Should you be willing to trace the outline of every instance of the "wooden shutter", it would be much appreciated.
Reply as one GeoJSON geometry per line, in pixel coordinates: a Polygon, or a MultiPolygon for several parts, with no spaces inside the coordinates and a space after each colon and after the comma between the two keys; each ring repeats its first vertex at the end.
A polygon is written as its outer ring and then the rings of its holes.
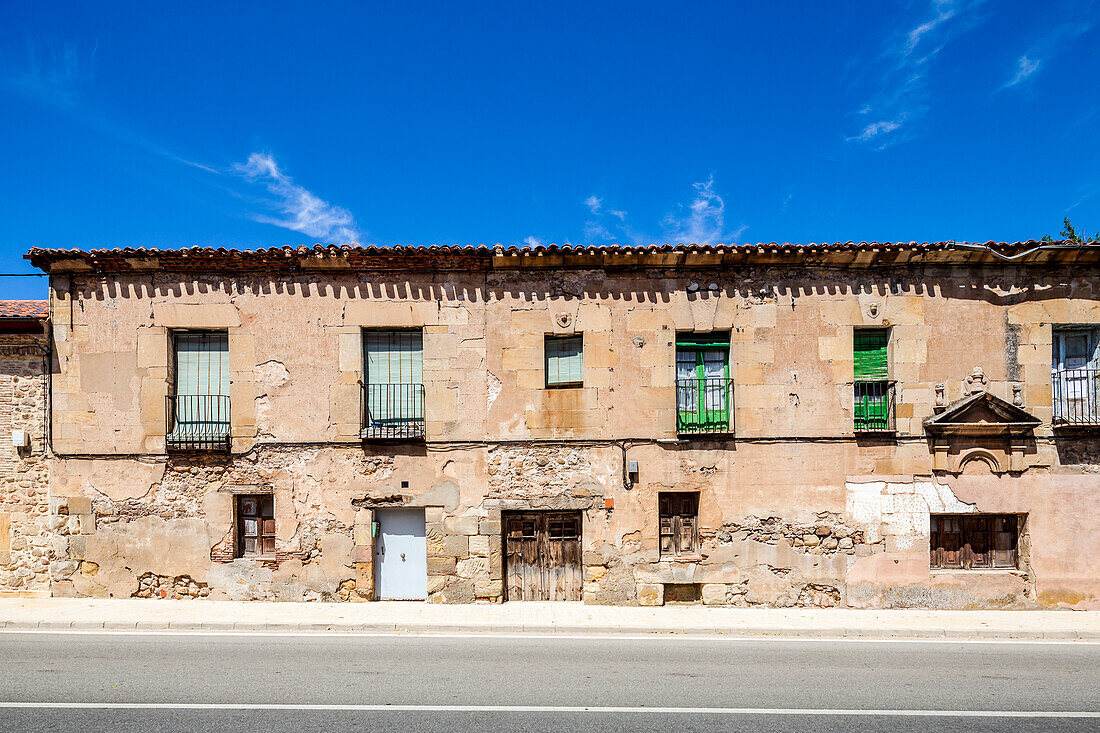
{"type": "Polygon", "coordinates": [[[698,547],[698,493],[690,492],[665,492],[659,494],[659,545],[661,555],[677,555],[694,554],[698,547]]]}
{"type": "Polygon", "coordinates": [[[888,331],[884,329],[859,329],[854,332],[854,375],[857,380],[888,379],[888,331]]]}
{"type": "Polygon", "coordinates": [[[583,336],[555,337],[548,336],[545,340],[544,347],[546,365],[546,382],[547,386],[560,385],[579,384],[583,383],[583,336]]]}
{"type": "Polygon", "coordinates": [[[1017,552],[1019,521],[1016,515],[978,515],[948,515],[932,516],[930,524],[930,567],[935,568],[962,569],[1016,568],[1018,559],[1017,552]]]}

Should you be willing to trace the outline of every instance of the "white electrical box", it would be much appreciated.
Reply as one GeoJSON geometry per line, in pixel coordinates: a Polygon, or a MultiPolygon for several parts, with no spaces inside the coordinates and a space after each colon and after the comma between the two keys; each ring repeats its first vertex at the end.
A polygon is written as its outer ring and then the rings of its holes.
{"type": "Polygon", "coordinates": [[[30,444],[30,435],[24,430],[13,430],[11,434],[13,447],[17,449],[22,449],[29,448],[30,444]]]}

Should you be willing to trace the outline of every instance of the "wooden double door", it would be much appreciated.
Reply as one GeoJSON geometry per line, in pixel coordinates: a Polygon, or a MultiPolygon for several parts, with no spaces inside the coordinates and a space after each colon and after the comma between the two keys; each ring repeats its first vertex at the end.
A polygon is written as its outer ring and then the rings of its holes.
{"type": "Polygon", "coordinates": [[[536,511],[532,512],[507,512],[503,514],[506,600],[580,601],[582,597],[581,512],[536,511]]]}

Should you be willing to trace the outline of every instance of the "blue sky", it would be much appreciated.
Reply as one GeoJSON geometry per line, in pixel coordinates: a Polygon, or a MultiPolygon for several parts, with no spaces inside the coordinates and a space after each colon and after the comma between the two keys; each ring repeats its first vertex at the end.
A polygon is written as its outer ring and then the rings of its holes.
{"type": "MultiPolygon", "coordinates": [[[[775,3],[722,2],[450,3],[59,3],[11,1],[0,12],[0,272],[29,272],[21,257],[29,247],[212,246],[250,247],[353,241],[380,244],[832,241],[857,240],[1018,240],[1059,233],[1063,215],[1090,232],[1100,227],[1100,1],[949,0],[775,3]]],[[[40,280],[0,277],[0,297],[41,297],[40,280]]]]}

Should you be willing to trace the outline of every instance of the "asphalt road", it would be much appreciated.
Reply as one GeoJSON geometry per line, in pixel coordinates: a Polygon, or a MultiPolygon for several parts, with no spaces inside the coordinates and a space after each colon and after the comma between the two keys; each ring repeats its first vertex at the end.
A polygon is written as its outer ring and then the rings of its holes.
{"type": "Polygon", "coordinates": [[[320,636],[157,634],[56,634],[0,633],[0,730],[271,730],[304,731],[399,728],[411,731],[500,730],[688,730],[692,731],[887,730],[1098,730],[1100,718],[1071,715],[1100,712],[1100,645],[1074,644],[804,642],[650,638],[533,638],[490,636],[320,636]]]}

